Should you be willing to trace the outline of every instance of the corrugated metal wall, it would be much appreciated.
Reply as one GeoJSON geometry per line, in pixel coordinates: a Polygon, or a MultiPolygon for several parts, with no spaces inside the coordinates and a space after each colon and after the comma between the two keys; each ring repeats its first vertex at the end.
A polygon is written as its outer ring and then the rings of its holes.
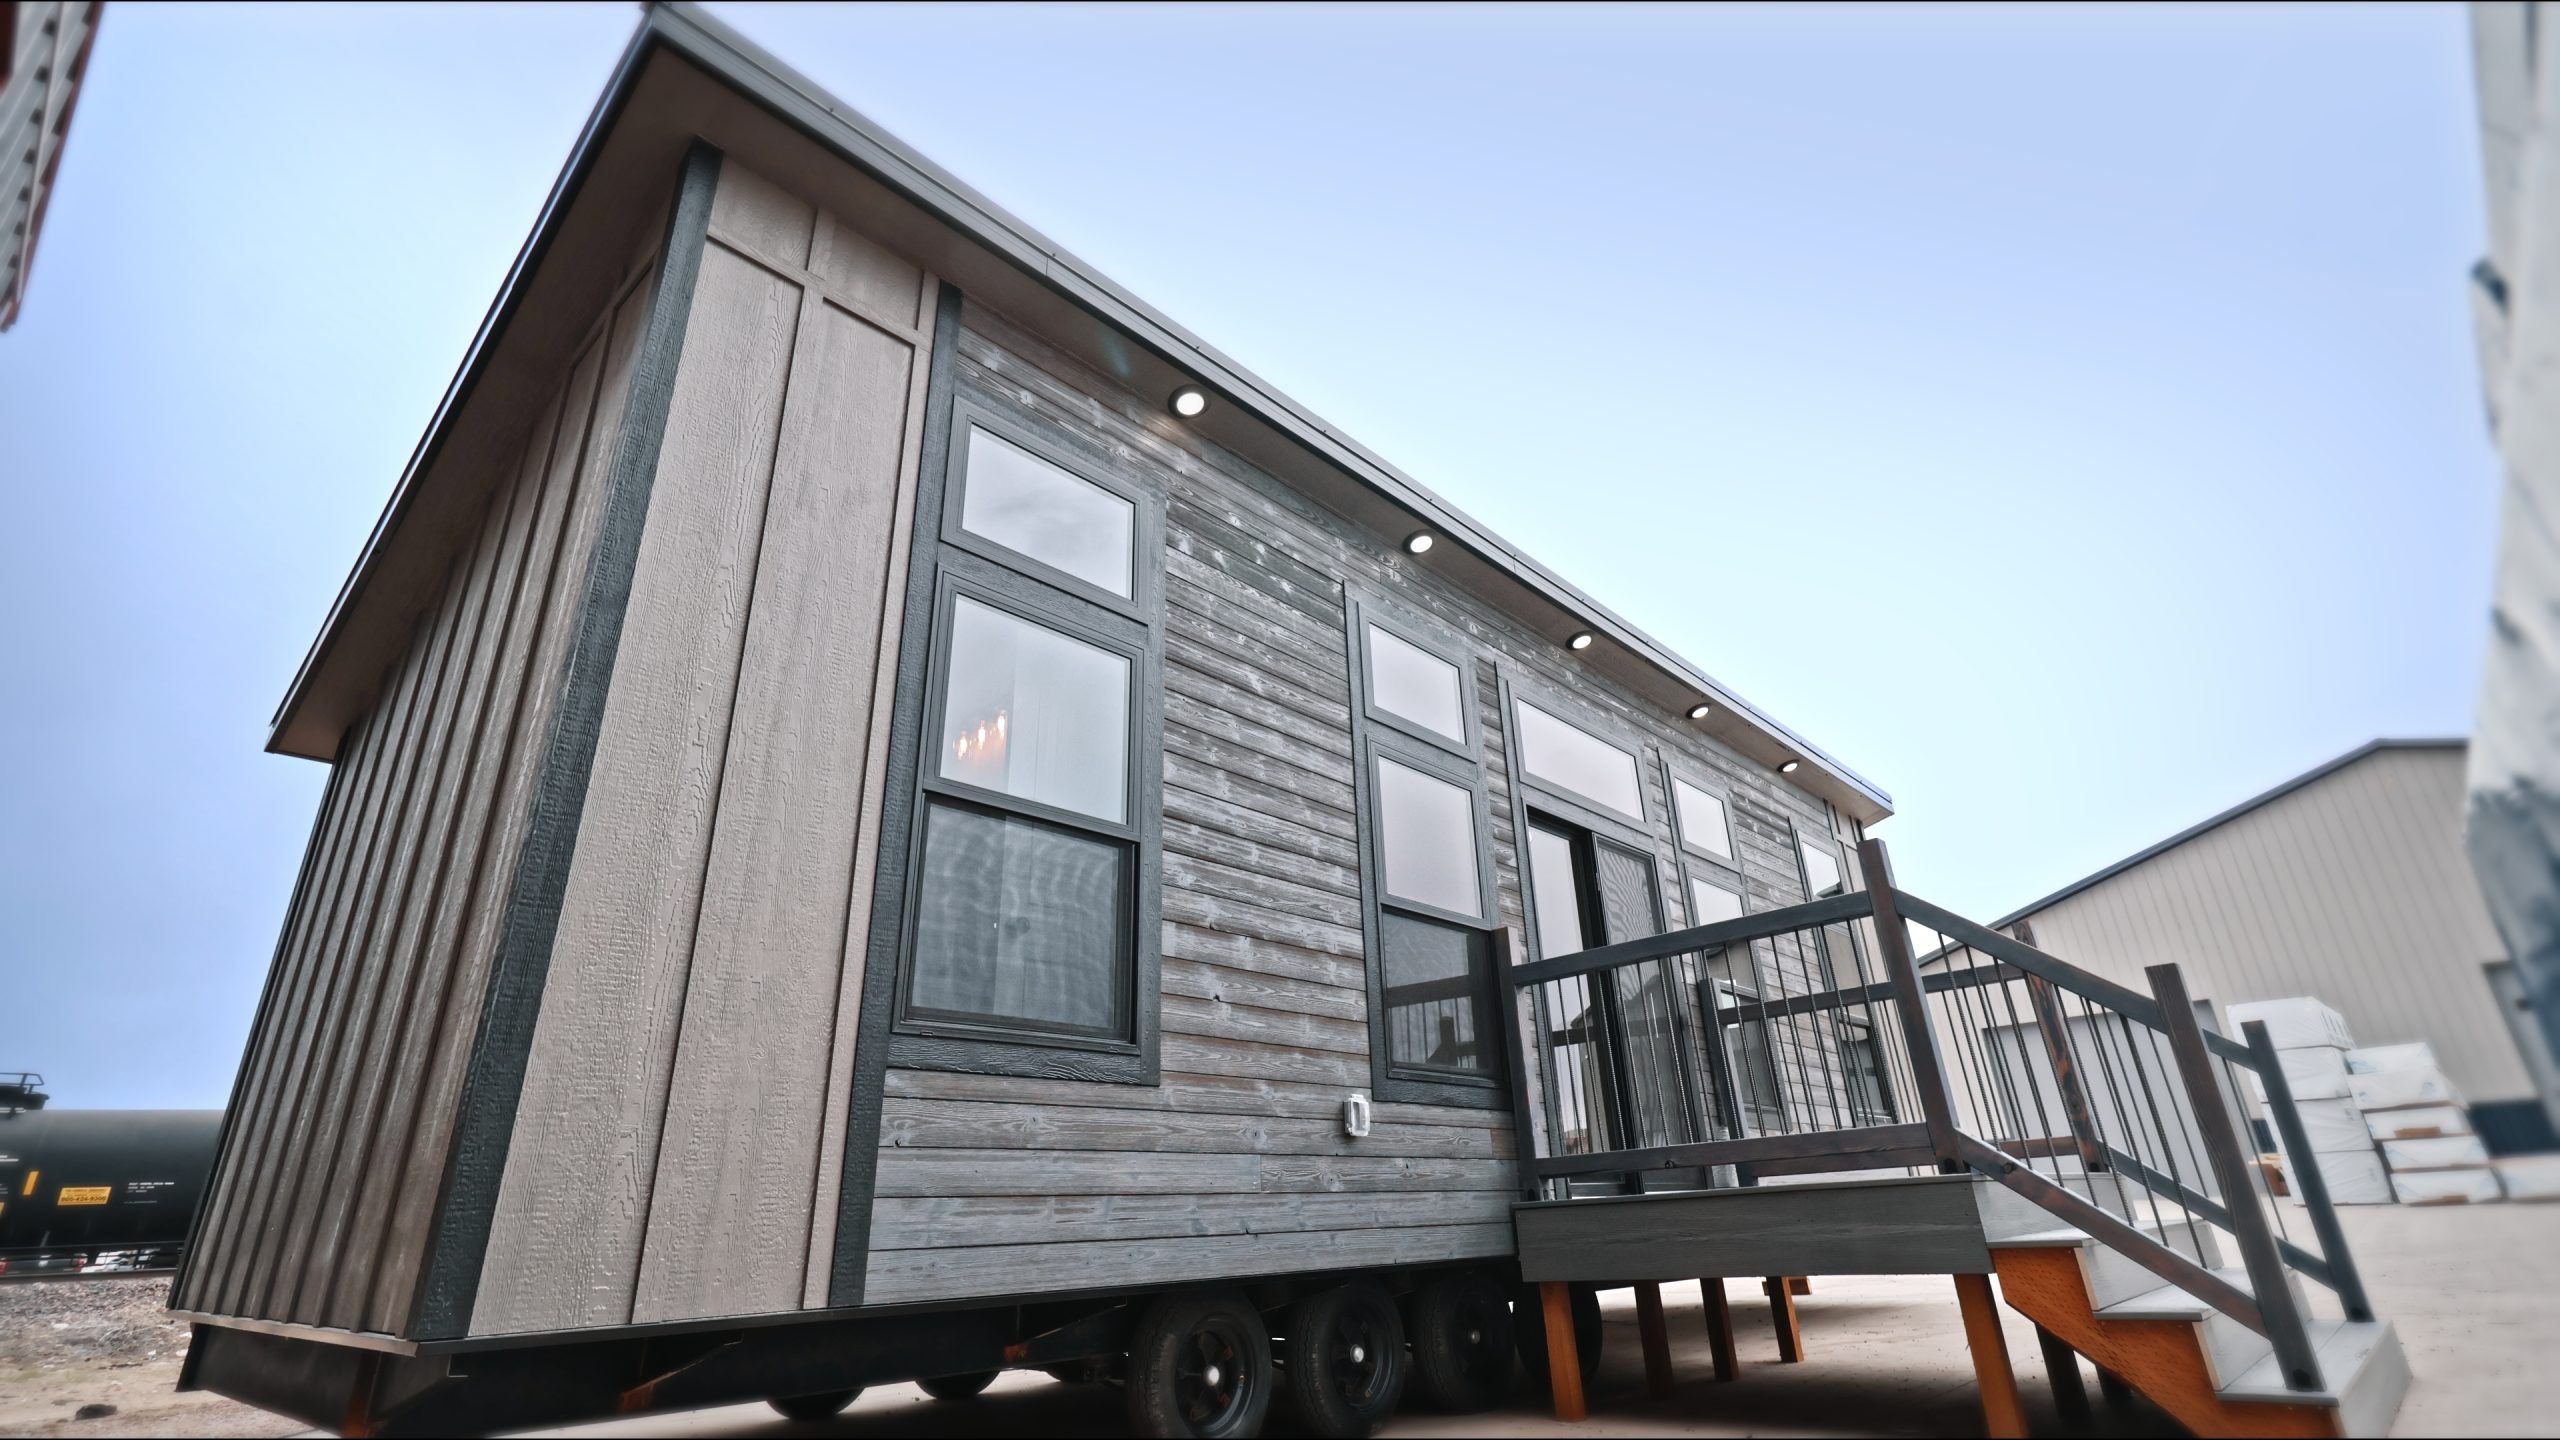
{"type": "Polygon", "coordinates": [[[2184,968],[2191,993],[2218,1005],[2297,995],[2316,995],[2342,1012],[2363,1044],[2427,1040],[2471,1101],[2529,1098],[2533,1087],[2484,977],[2483,965],[2505,954],[2461,849],[2465,752],[2459,745],[2383,749],[2029,916],[2039,948],[2141,990],[2145,966],[2173,961],[2184,968]]]}
{"type": "Polygon", "coordinates": [[[440,1183],[448,1139],[583,576],[647,305],[644,261],[577,351],[561,384],[410,643],[338,754],[257,1017],[195,1250],[172,1298],[178,1309],[380,1332],[404,1328],[440,1183]]]}

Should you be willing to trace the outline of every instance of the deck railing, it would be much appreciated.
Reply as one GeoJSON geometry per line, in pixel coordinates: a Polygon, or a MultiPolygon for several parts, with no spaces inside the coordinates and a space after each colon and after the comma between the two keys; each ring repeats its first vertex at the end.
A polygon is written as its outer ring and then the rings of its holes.
{"type": "Polygon", "coordinates": [[[1511,1045],[1525,1193],[1535,1197],[1737,1183],[1777,1176],[1908,1167],[1983,1174],[2268,1338],[2292,1388],[2318,1389],[2321,1375],[2291,1274],[2331,1288],[2350,1320],[2372,1316],[2276,1056],[2260,1025],[2235,1042],[2200,1017],[2174,964],[2148,970],[2149,995],[2122,986],[1895,889],[1880,841],[1860,847],[1868,890],[1507,968],[1512,991],[1501,1008],[1511,1045]],[[2244,1138],[2241,1076],[2254,1076],[2301,1193],[2311,1249],[2295,1241],[2244,1138]],[[2232,1284],[2207,1264],[2223,1249],[2224,1236],[2246,1270],[2247,1285],[2232,1284]]]}

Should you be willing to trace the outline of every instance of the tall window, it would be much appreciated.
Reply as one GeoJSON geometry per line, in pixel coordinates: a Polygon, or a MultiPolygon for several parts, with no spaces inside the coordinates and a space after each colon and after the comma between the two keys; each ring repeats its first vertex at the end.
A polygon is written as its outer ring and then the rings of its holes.
{"type": "MultiPolygon", "coordinates": [[[[1840,1056],[1842,1094],[1830,1103],[1846,1105],[1847,1119],[1859,1124],[1886,1124],[1895,1118],[1875,1006],[1832,1010],[1834,1033],[1840,1056]]],[[[1870,984],[1874,978],[1853,926],[1835,923],[1817,932],[1822,985],[1831,988],[1870,984]]],[[[1836,841],[1828,835],[1811,835],[1799,830],[1796,837],[1802,877],[1808,901],[1844,894],[1850,889],[1836,841]]]]}
{"type": "Polygon", "coordinates": [[[1494,910],[1484,782],[1473,712],[1473,667],[1461,646],[1388,612],[1376,602],[1354,594],[1348,607],[1364,871],[1364,917],[1369,943],[1374,1087],[1381,1098],[1498,1107],[1506,1103],[1496,981],[1492,973],[1494,910]]]}
{"type": "Polygon", "coordinates": [[[1125,1081],[1154,1079],[1156,895],[1140,878],[1153,870],[1159,788],[1160,641],[1150,616],[1160,524],[1155,498],[1083,456],[1067,438],[964,398],[955,405],[933,550],[934,595],[913,815],[905,955],[892,1046],[897,1064],[1125,1081]]]}

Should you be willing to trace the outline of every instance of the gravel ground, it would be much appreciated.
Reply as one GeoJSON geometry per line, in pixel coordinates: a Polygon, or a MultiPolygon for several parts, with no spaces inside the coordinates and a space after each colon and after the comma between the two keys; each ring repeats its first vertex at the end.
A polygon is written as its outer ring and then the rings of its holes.
{"type": "Polygon", "coordinates": [[[0,1436],[166,1436],[275,1437],[298,1433],[302,1428],[277,1417],[212,1396],[174,1391],[189,1338],[188,1327],[165,1314],[166,1276],[0,1283],[0,1436]]]}

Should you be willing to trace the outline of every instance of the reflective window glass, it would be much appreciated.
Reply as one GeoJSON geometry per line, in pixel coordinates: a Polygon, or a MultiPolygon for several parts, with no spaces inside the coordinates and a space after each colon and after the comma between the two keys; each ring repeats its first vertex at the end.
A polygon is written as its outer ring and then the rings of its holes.
{"type": "Polygon", "coordinates": [[[1119,655],[961,596],[953,612],[938,768],[941,777],[1114,822],[1126,820],[1130,660],[1119,655]]]}
{"type": "Polygon", "coordinates": [[[1366,630],[1369,665],[1369,699],[1373,706],[1462,744],[1466,737],[1461,699],[1461,672],[1458,667],[1372,623],[1366,630]]]}
{"type": "Polygon", "coordinates": [[[1730,864],[1734,859],[1727,809],[1723,799],[1675,777],[1671,783],[1683,844],[1730,864]]]}
{"type": "Polygon", "coordinates": [[[1524,701],[1515,705],[1523,767],[1532,778],[1631,818],[1643,818],[1635,757],[1630,753],[1524,701]]]}
{"type": "Polygon", "coordinates": [[[970,427],[960,527],[1125,599],[1131,595],[1137,517],[1132,503],[988,431],[970,427]]]}
{"type": "Polygon", "coordinates": [[[1472,792],[1382,757],[1376,762],[1380,860],[1384,890],[1391,897],[1471,916],[1481,915],[1472,792]]]}

